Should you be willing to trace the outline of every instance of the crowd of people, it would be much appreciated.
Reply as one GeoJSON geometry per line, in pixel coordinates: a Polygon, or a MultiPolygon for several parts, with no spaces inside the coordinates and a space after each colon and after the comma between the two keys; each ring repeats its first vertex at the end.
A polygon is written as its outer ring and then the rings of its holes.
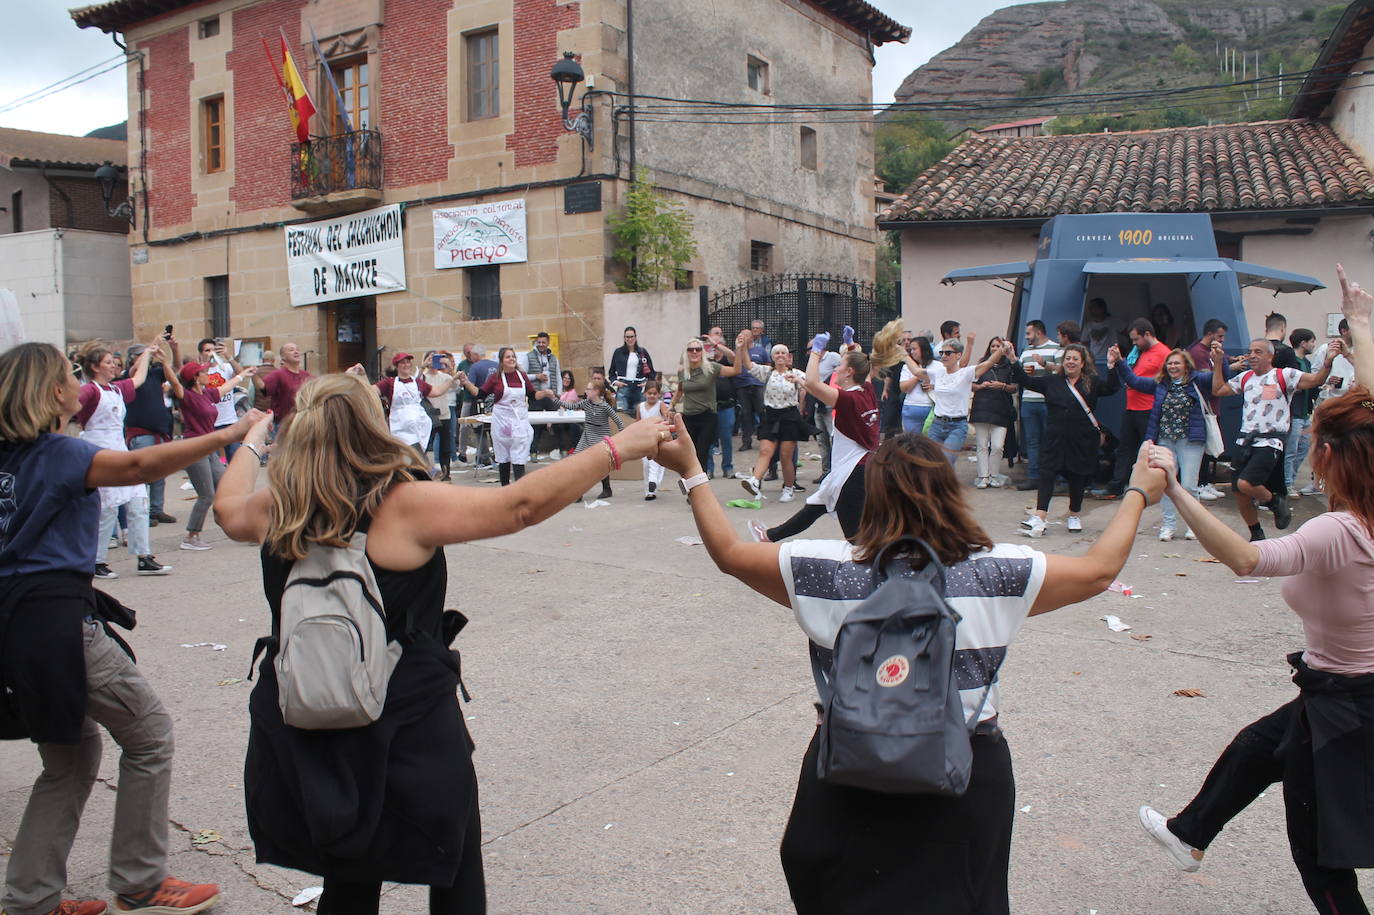
{"type": "Polygon", "coordinates": [[[1191,803],[1173,819],[1142,806],[1139,823],[1185,870],[1195,870],[1223,827],[1271,784],[1282,781],[1294,862],[1319,913],[1366,912],[1352,869],[1374,865],[1374,606],[1374,499],[1362,481],[1374,464],[1374,299],[1342,272],[1342,335],[1317,350],[1316,335],[1273,316],[1242,359],[1228,365],[1219,321],[1187,348],[1165,305],[1123,327],[1094,299],[1084,325],[1028,323],[1024,348],[995,337],[974,363],[975,335],[948,320],[937,334],[908,332],[899,319],[880,329],[866,352],[850,328],[812,335],[802,370],[757,320],[728,346],[719,326],[685,341],[675,372],[659,373],[634,329],[580,390],[541,332],[528,350],[395,353],[389,375],[371,381],[364,366],[313,378],[292,342],[257,366],[242,366],[213,338],[183,360],[172,329],[124,354],[95,343],[69,358],[47,344],[19,344],[0,358],[0,735],[33,740],[43,763],[9,857],[3,906],[13,914],[100,915],[104,902],[62,900],[68,855],[99,764],[101,727],[121,746],[109,874],[118,912],[202,912],[218,900],[218,888],[168,875],[167,808],[173,749],[171,719],[112,629],[128,611],[92,584],[117,577],[107,550],[126,539],[139,575],[169,574],[150,549],[149,526],[175,523],[156,484],[184,468],[196,496],[180,547],[204,552],[207,512],[231,539],[258,543],[272,630],[251,696],[245,788],[247,818],[258,860],[323,875],[320,913],[377,913],[383,882],[427,884],[432,913],[485,911],[478,789],[451,642],[463,623],[444,611],[446,545],[511,534],[551,517],[597,484],[608,499],[612,472],[642,461],[646,501],[658,499],[666,470],[676,473],[704,546],[717,568],[794,613],[818,660],[827,656],[848,613],[878,588],[877,559],[896,549],[903,575],[939,565],[945,600],[958,613],[957,651],[984,660],[961,667],[957,690],[972,730],[972,781],[958,797],[887,793],[834,784],[818,775],[816,739],[806,751],[780,854],[793,902],[800,913],[908,908],[913,884],[930,912],[1006,913],[1015,780],[1001,719],[1000,663],[1024,620],[1104,592],[1125,565],[1146,507],[1162,501],[1161,540],[1181,532],[1239,574],[1285,576],[1284,597],[1303,622],[1306,650],[1290,656],[1298,698],[1241,730],[1191,803]],[[375,582],[387,638],[399,646],[384,705],[371,724],[308,733],[286,722],[277,662],[284,596],[295,562],[353,542],[375,582]],[[1021,533],[1041,538],[1055,492],[1068,493],[1067,530],[1079,531],[1088,488],[1120,504],[1083,556],[1062,556],[992,539],[975,517],[975,491],[1009,485],[1004,463],[1022,456],[1036,500],[1021,533]],[[815,435],[824,454],[816,491],[781,525],[748,524],[739,538],[710,485],[716,458],[755,501],[777,479],[782,503],[807,490],[798,476],[798,444],[815,435]],[[1203,504],[1216,403],[1229,395],[1244,399],[1239,437],[1228,444],[1235,502],[1249,535],[1237,534],[1203,504]],[[1313,482],[1331,507],[1288,536],[1266,540],[1257,511],[1267,506],[1279,531],[1289,527],[1304,438],[1313,482]],[[500,488],[447,485],[472,455],[497,466],[500,488]],[[1099,399],[1125,387],[1127,411],[1115,433],[1097,418],[1099,399]],[[838,517],[840,540],[793,540],[829,513],[838,517]],[[977,467],[971,489],[955,473],[971,426],[977,467]],[[542,433],[559,459],[528,475],[542,433]],[[733,456],[758,444],[752,467],[733,474],[733,456]]]}

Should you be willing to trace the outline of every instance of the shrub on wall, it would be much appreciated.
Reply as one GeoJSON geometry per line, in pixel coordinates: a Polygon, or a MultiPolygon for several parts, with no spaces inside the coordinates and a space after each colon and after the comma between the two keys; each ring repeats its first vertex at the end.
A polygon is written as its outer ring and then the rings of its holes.
{"type": "Polygon", "coordinates": [[[649,182],[646,170],[640,170],[633,180],[627,193],[624,211],[609,217],[607,221],[617,244],[613,256],[626,267],[626,278],[616,284],[623,293],[673,288],[676,281],[685,278],[685,267],[698,253],[692,233],[693,219],[681,206],[672,202],[649,182]]]}

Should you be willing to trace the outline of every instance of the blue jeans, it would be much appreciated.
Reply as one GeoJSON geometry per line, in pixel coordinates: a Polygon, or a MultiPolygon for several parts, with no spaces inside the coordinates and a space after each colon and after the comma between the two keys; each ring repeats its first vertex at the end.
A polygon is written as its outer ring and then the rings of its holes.
{"type": "Polygon", "coordinates": [[[637,409],[638,405],[644,400],[642,383],[627,383],[615,392],[616,409],[624,413],[628,413],[632,416],[638,416],[637,409]]]}
{"type": "Polygon", "coordinates": [[[902,424],[904,432],[921,432],[926,418],[933,408],[931,405],[911,405],[903,404],[902,409],[902,424]]]}
{"type": "MultiPolygon", "coordinates": [[[[148,484],[149,496],[148,512],[150,516],[156,516],[164,511],[165,497],[165,478],[148,484]]],[[[152,434],[135,436],[129,440],[128,446],[130,450],[136,450],[157,444],[157,437],[152,434]]]]}
{"type": "Polygon", "coordinates": [[[1285,444],[1284,473],[1285,483],[1289,491],[1293,488],[1297,472],[1308,452],[1311,444],[1311,439],[1309,435],[1304,435],[1311,423],[1310,419],[1292,418],[1289,435],[1285,444]]]}
{"type": "Polygon", "coordinates": [[[1047,407],[1044,401],[1023,402],[1021,406],[1021,413],[1023,436],[1019,444],[1028,461],[1028,479],[1034,481],[1039,479],[1040,446],[1047,420],[1047,407]]]}
{"type": "MultiPolygon", "coordinates": [[[[736,407],[717,408],[717,417],[716,438],[714,442],[719,442],[722,470],[724,475],[728,477],[734,474],[732,448],[732,437],[736,414],[736,407]]],[[[714,473],[714,454],[709,454],[706,469],[708,473],[714,473]]]]}
{"type": "MultiPolygon", "coordinates": [[[[1198,477],[1205,446],[1205,442],[1194,442],[1184,438],[1160,441],[1156,444],[1166,447],[1174,453],[1178,469],[1178,474],[1181,485],[1191,493],[1196,494],[1198,486],[1198,477]]],[[[1176,527],[1178,520],[1174,503],[1166,496],[1161,499],[1162,519],[1162,527],[1171,529],[1176,527]]]]}
{"type": "Polygon", "coordinates": [[[947,457],[953,464],[967,436],[968,426],[967,418],[949,421],[936,418],[931,424],[928,434],[930,439],[944,446],[947,451],[947,457]]]}

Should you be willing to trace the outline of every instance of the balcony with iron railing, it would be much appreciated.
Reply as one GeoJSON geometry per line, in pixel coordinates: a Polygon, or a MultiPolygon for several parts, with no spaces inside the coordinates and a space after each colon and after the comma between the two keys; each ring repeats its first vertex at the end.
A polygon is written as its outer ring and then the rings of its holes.
{"type": "Polygon", "coordinates": [[[338,135],[312,138],[309,143],[292,144],[291,176],[292,206],[311,213],[347,212],[377,205],[382,201],[382,137],[377,129],[364,129],[338,135]]]}

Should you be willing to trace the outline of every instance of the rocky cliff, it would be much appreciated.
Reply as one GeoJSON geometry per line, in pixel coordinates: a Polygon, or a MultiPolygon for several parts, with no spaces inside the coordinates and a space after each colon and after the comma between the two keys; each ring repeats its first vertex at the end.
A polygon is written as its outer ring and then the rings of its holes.
{"type": "MultiPolygon", "coordinates": [[[[1288,54],[1286,73],[1301,66],[1304,55],[1309,59],[1329,31],[1330,4],[1315,0],[1118,0],[1069,0],[1006,7],[988,15],[955,45],[910,74],[895,94],[897,102],[965,101],[1011,96],[1035,96],[1111,89],[1204,84],[1219,81],[1222,56],[1229,47],[1248,54],[1251,62],[1258,50],[1265,72],[1274,72],[1288,54]]],[[[1028,106],[972,115],[936,111],[933,116],[953,129],[1052,113],[1028,106]]]]}

